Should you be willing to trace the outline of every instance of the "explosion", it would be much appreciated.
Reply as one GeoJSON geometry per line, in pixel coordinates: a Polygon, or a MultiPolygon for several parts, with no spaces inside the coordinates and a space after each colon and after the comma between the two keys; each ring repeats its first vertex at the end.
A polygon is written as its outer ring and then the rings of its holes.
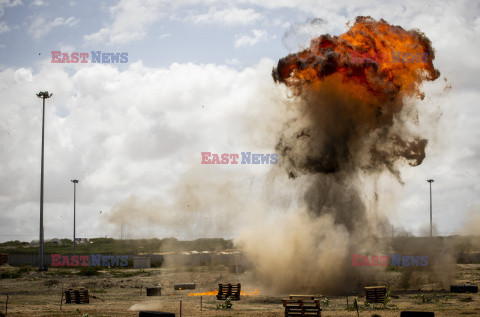
{"type": "Polygon", "coordinates": [[[306,125],[294,135],[280,137],[277,148],[286,160],[291,177],[296,177],[297,173],[334,173],[356,169],[378,170],[385,166],[398,175],[393,165],[400,158],[405,158],[411,166],[420,165],[424,158],[427,140],[416,137],[409,140],[391,130],[398,113],[403,110],[404,97],[423,97],[418,87],[423,80],[434,80],[439,77],[439,73],[433,66],[434,53],[429,40],[420,31],[406,31],[398,26],[393,26],[382,20],[378,22],[369,17],[358,17],[349,31],[339,36],[323,35],[312,40],[309,48],[299,53],[290,55],[280,60],[277,68],[273,70],[273,79],[290,87],[295,95],[303,99],[302,109],[305,113],[306,125]]]}
{"type": "Polygon", "coordinates": [[[374,271],[362,271],[351,267],[350,254],[381,252],[387,250],[388,246],[379,242],[375,236],[384,235],[389,223],[378,204],[378,177],[385,171],[402,183],[399,168],[404,162],[414,167],[422,163],[428,141],[413,131],[418,124],[417,101],[425,97],[419,88],[423,81],[434,81],[441,74],[433,66],[434,52],[429,39],[418,30],[405,31],[402,27],[390,25],[384,20],[377,21],[369,17],[359,17],[346,33],[337,36],[325,35],[312,39],[309,48],[281,59],[271,73],[275,82],[286,85],[292,93],[292,107],[297,116],[285,124],[276,147],[280,159],[279,168],[286,172],[291,182],[302,183],[300,204],[287,208],[301,210],[294,214],[282,215],[284,224],[279,221],[270,228],[261,227],[245,230],[238,240],[262,277],[265,286],[278,292],[293,291],[308,291],[331,292],[352,290],[375,280],[374,271]],[[373,187],[372,193],[366,193],[368,186],[373,187]],[[280,280],[275,272],[284,272],[280,280]],[[248,236],[257,236],[254,242],[248,236]]]}

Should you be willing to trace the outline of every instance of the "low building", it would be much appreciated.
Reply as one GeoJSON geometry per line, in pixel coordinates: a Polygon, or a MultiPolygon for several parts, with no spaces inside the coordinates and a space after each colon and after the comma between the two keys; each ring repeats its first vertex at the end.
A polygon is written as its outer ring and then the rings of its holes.
{"type": "Polygon", "coordinates": [[[76,245],[77,244],[88,244],[90,242],[88,238],[75,238],[76,245]]]}

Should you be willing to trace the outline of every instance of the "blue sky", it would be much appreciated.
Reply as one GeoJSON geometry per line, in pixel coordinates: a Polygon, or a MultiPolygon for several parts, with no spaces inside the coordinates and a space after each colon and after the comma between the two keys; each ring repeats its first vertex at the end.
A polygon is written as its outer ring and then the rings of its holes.
{"type": "Polygon", "coordinates": [[[436,51],[435,67],[441,71],[442,78],[421,88],[428,96],[420,105],[420,132],[430,139],[424,164],[415,168],[401,167],[403,187],[386,174],[379,177],[377,186],[383,190],[379,209],[387,216],[398,232],[405,230],[418,235],[426,234],[428,226],[428,178],[434,178],[434,221],[439,234],[454,234],[475,228],[480,210],[480,136],[478,127],[480,123],[478,76],[480,69],[480,4],[476,1],[297,1],[251,0],[229,1],[200,0],[160,1],[98,1],[0,0],[0,83],[2,115],[0,119],[0,240],[32,240],[38,236],[41,123],[41,101],[34,94],[46,89],[55,94],[47,101],[46,122],[45,237],[72,237],[73,187],[70,180],[79,178],[77,208],[77,236],[119,236],[122,222],[126,238],[175,236],[181,238],[235,236],[236,231],[260,219],[271,219],[298,207],[300,184],[276,178],[276,204],[265,201],[265,189],[276,172],[268,166],[206,166],[199,164],[202,151],[237,153],[244,151],[272,153],[284,122],[293,114],[287,111],[288,92],[272,80],[271,71],[278,59],[301,48],[312,37],[325,33],[337,35],[347,30],[346,23],[361,15],[368,15],[408,29],[416,28],[428,35],[436,51]],[[128,52],[128,64],[51,64],[51,50],[66,52],[128,52]]]}
{"type": "MultiPolygon", "coordinates": [[[[236,60],[244,66],[252,65],[263,57],[280,58],[288,52],[280,40],[288,24],[305,22],[305,15],[281,8],[272,11],[256,5],[240,4],[236,6],[221,3],[211,6],[203,4],[185,5],[177,9],[170,3],[156,2],[145,2],[138,13],[154,11],[145,21],[135,15],[122,12],[123,6],[111,1],[85,1],[81,3],[61,1],[35,1],[19,5],[5,6],[4,11],[3,22],[9,30],[1,34],[2,48],[5,54],[2,59],[3,66],[25,66],[28,62],[31,66],[49,56],[51,51],[69,48],[81,52],[95,50],[111,52],[128,52],[131,60],[141,60],[150,67],[165,67],[173,63],[207,63],[222,64],[236,60]],[[130,20],[131,26],[123,26],[124,20],[130,20]],[[7,50],[15,50],[17,54],[8,54],[7,50]],[[255,44],[255,50],[250,49],[255,44]]],[[[129,9],[125,3],[125,10],[129,9]]]]}

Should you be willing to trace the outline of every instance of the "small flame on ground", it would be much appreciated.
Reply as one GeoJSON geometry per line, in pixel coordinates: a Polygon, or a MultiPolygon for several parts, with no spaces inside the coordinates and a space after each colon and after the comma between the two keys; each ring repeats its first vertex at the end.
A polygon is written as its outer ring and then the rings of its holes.
{"type": "MultiPolygon", "coordinates": [[[[187,295],[189,296],[214,296],[218,294],[218,291],[206,291],[208,292],[196,293],[191,293],[187,295]]],[[[260,294],[260,290],[256,289],[255,290],[251,292],[241,291],[241,293],[239,294],[246,296],[251,296],[258,295],[260,294]]]]}

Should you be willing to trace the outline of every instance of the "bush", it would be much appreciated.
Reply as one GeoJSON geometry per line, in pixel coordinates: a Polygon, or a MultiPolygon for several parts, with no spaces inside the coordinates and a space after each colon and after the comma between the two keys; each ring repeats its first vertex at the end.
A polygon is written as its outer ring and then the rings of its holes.
{"type": "Polygon", "coordinates": [[[53,279],[49,280],[44,281],[43,285],[44,284],[46,286],[50,286],[55,285],[60,283],[59,280],[53,279]]]}
{"type": "Polygon", "coordinates": [[[156,262],[151,262],[151,268],[158,268],[163,266],[163,261],[160,262],[160,261],[156,262]]]}
{"type": "Polygon", "coordinates": [[[65,268],[63,269],[59,269],[51,270],[45,274],[48,275],[53,275],[55,276],[60,275],[65,276],[65,275],[69,276],[74,274],[73,269],[69,269],[65,268]]]}
{"type": "Polygon", "coordinates": [[[12,278],[17,278],[21,277],[21,272],[20,274],[19,270],[11,270],[7,271],[4,271],[0,273],[0,279],[12,278]]]}
{"type": "Polygon", "coordinates": [[[25,267],[21,267],[18,269],[18,273],[21,274],[28,273],[32,271],[33,270],[34,270],[33,268],[28,266],[23,266],[25,267]]]}
{"type": "Polygon", "coordinates": [[[220,304],[220,303],[216,305],[217,310],[220,309],[231,309],[233,305],[230,297],[228,297],[225,302],[224,304],[220,304]]]}
{"type": "Polygon", "coordinates": [[[25,266],[17,269],[9,270],[4,271],[0,273],[0,279],[13,278],[20,278],[22,275],[31,271],[35,269],[29,266],[25,266]]]}
{"type": "Polygon", "coordinates": [[[473,300],[474,299],[470,296],[468,297],[467,297],[459,299],[459,301],[464,302],[472,302],[473,300]]]}
{"type": "Polygon", "coordinates": [[[329,300],[326,296],[323,301],[323,305],[325,306],[329,306],[329,300]]]}
{"type": "Polygon", "coordinates": [[[145,274],[146,275],[150,275],[150,272],[143,270],[125,271],[121,270],[112,270],[111,273],[114,277],[126,278],[136,276],[145,274]]]}
{"type": "Polygon", "coordinates": [[[389,302],[391,299],[390,287],[388,287],[388,289],[384,298],[384,305],[386,306],[389,302]]]}
{"type": "Polygon", "coordinates": [[[80,271],[76,274],[78,275],[83,276],[92,276],[99,275],[100,273],[98,268],[97,267],[93,267],[88,266],[84,267],[81,267],[80,271]]]}
{"type": "Polygon", "coordinates": [[[394,272],[399,272],[401,271],[401,267],[397,266],[394,266],[388,265],[386,268],[387,271],[394,272]]]}

